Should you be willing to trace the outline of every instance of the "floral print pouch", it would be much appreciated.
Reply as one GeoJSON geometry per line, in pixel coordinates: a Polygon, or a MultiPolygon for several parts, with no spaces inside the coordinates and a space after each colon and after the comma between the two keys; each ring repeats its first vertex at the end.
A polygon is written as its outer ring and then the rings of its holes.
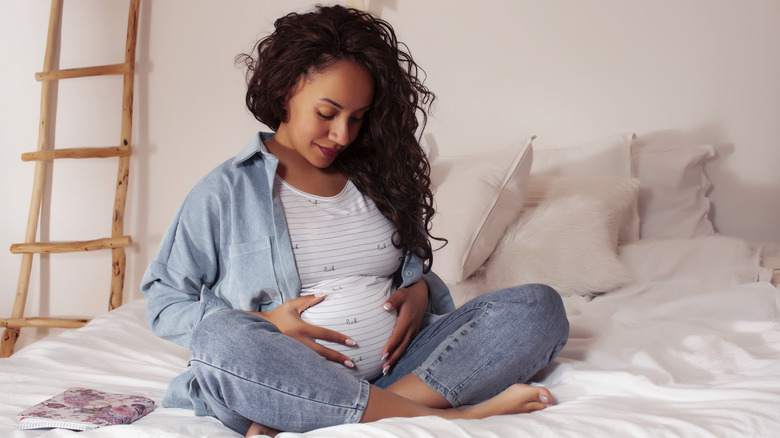
{"type": "Polygon", "coordinates": [[[153,400],[142,396],[111,393],[85,388],[70,388],[64,392],[23,411],[18,416],[19,421],[18,429],[58,428],[77,430],[84,430],[97,428],[103,426],[131,423],[152,411],[155,405],[153,400]]]}

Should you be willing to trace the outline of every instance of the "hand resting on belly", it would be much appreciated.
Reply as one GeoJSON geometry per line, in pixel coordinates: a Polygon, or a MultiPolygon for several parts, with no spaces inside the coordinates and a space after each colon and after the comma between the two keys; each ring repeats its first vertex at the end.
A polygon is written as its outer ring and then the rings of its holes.
{"type": "Polygon", "coordinates": [[[356,340],[356,345],[351,347],[327,341],[317,340],[321,345],[349,356],[355,365],[350,371],[360,378],[371,379],[380,375],[382,371],[382,352],[394,329],[397,316],[396,311],[387,311],[382,307],[392,293],[392,279],[366,276],[352,276],[344,278],[322,281],[311,287],[305,288],[300,292],[302,296],[321,292],[326,295],[323,301],[303,312],[300,316],[305,322],[339,332],[356,340]]]}

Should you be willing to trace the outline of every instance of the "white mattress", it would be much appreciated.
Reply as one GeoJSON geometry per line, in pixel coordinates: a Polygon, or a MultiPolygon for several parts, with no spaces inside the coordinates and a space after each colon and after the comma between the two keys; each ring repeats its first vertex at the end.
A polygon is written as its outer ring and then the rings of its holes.
{"type": "MultiPolygon", "coordinates": [[[[545,436],[572,437],[610,436],[759,437],[780,436],[780,319],[778,315],[780,291],[767,281],[771,274],[759,266],[759,250],[737,239],[711,237],[681,241],[641,241],[621,248],[621,258],[632,270],[636,282],[619,290],[593,299],[567,298],[566,303],[572,326],[570,341],[557,360],[540,377],[556,398],[557,405],[536,413],[466,421],[447,421],[435,418],[391,419],[364,425],[345,425],[299,434],[282,434],[278,437],[532,437],[545,436]]],[[[0,359],[0,437],[46,437],[180,437],[189,436],[230,437],[238,436],[212,418],[195,418],[190,411],[160,408],[133,424],[80,432],[60,430],[16,431],[16,413],[72,386],[138,394],[161,401],[169,380],[186,368],[187,351],[152,335],[147,326],[144,301],[136,301],[94,319],[88,326],[34,343],[8,359],[0,359]]]]}

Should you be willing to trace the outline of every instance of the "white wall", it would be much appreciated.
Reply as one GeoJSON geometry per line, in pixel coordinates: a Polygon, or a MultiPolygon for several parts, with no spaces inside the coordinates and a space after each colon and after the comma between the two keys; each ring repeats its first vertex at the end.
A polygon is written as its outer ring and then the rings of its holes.
{"type": "MultiPolygon", "coordinates": [[[[491,150],[535,134],[538,148],[570,145],[629,130],[653,141],[714,144],[720,156],[706,168],[715,185],[713,221],[719,232],[740,237],[780,241],[780,67],[780,3],[775,0],[658,0],[651,2],[615,0],[469,1],[369,0],[367,8],[391,22],[429,76],[427,83],[438,95],[438,105],[427,131],[442,157],[491,150]]],[[[236,54],[250,49],[257,37],[271,30],[275,18],[292,9],[307,9],[310,1],[233,0],[229,2],[180,0],[142,0],[136,83],[134,145],[125,228],[136,242],[129,250],[125,300],[139,299],[138,283],[180,201],[197,179],[241,148],[259,126],[243,107],[243,71],[232,62],[236,54]]],[[[11,243],[23,241],[35,165],[21,162],[19,154],[36,149],[40,86],[32,77],[42,66],[49,5],[48,0],[6,0],[0,4],[0,171],[0,317],[10,316],[21,257],[6,252],[11,243]]],[[[87,239],[108,236],[116,166],[115,160],[70,162],[60,160],[54,164],[54,185],[43,228],[51,240],[87,239]]],[[[89,253],[35,258],[28,314],[93,315],[105,310],[110,279],[110,254],[89,253]]],[[[63,81],[59,87],[56,144],[61,147],[113,145],[119,141],[121,81],[117,77],[63,81]]],[[[65,2],[61,64],[63,68],[122,61],[127,1],[81,0],[65,2]]],[[[22,345],[43,334],[24,329],[22,345]]]]}

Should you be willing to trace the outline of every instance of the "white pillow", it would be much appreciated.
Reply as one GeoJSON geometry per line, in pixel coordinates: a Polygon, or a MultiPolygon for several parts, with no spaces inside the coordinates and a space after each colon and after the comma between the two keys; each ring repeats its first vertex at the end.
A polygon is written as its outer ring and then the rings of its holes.
{"type": "MultiPolygon", "coordinates": [[[[573,146],[550,149],[535,148],[534,160],[532,168],[532,185],[536,175],[565,177],[628,178],[633,177],[632,168],[632,145],[637,136],[633,133],[628,132],[614,135],[573,146]]],[[[640,215],[635,201],[630,215],[626,216],[619,235],[620,243],[626,243],[638,240],[640,236],[640,215]]]]}
{"type": "Polygon", "coordinates": [[[437,215],[432,218],[431,236],[448,238],[449,243],[434,253],[433,270],[446,282],[455,283],[468,277],[490,256],[507,228],[517,217],[522,208],[528,179],[533,159],[532,142],[532,137],[523,143],[510,146],[490,154],[476,157],[463,157],[442,159],[432,163],[431,178],[437,215]]]}
{"type": "Polygon", "coordinates": [[[536,146],[534,161],[531,173],[537,175],[576,177],[632,177],[631,152],[632,141],[637,137],[634,133],[621,133],[574,146],[546,149],[536,146]]]}
{"type": "Polygon", "coordinates": [[[715,156],[715,149],[710,145],[705,145],[659,148],[652,148],[640,143],[635,146],[634,155],[634,172],[641,182],[638,207],[641,220],[641,238],[686,238],[716,234],[709,219],[710,201],[708,194],[711,184],[705,173],[704,165],[715,156]]]}
{"type": "Polygon", "coordinates": [[[457,284],[448,284],[456,306],[460,306],[469,300],[488,291],[526,283],[541,283],[550,285],[563,296],[574,295],[587,296],[612,291],[632,280],[628,270],[620,261],[616,252],[619,225],[631,211],[631,206],[635,204],[639,182],[634,179],[547,178],[532,176],[527,196],[531,205],[540,202],[537,206],[526,208],[515,223],[509,227],[494,252],[484,265],[469,278],[457,284]],[[533,186],[542,182],[547,188],[544,197],[538,198],[539,192],[533,186]]]}
{"type": "Polygon", "coordinates": [[[641,182],[636,213],[629,217],[621,230],[620,243],[627,243],[643,238],[684,238],[714,234],[714,228],[709,219],[710,200],[707,195],[711,185],[704,171],[704,164],[714,156],[714,149],[710,145],[682,146],[671,144],[667,137],[650,134],[638,137],[630,133],[623,133],[575,146],[553,149],[536,148],[532,170],[533,175],[576,177],[637,177],[641,182]]]}

